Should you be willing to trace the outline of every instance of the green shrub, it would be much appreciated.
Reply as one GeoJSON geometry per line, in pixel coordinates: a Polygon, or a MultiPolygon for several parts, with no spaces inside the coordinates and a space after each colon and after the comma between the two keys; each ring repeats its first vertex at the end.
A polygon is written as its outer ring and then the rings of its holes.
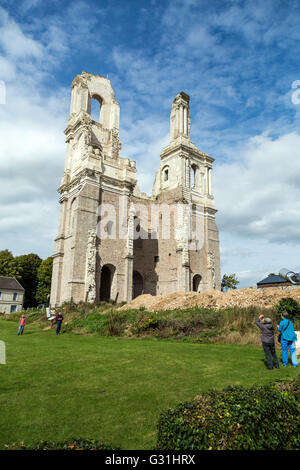
{"type": "Polygon", "coordinates": [[[220,392],[212,391],[199,397],[191,402],[180,404],[174,409],[168,410],[161,415],[158,424],[157,448],[163,450],[273,450],[300,449],[300,412],[296,397],[299,397],[300,385],[299,379],[292,385],[283,384],[279,385],[256,386],[251,388],[235,387],[230,387],[220,392]]]}
{"type": "Polygon", "coordinates": [[[4,321],[18,322],[22,314],[25,315],[26,319],[26,323],[27,325],[36,321],[40,321],[42,317],[40,311],[37,311],[32,309],[31,311],[22,311],[14,313],[6,314],[1,314],[1,319],[6,320],[4,321]]]}
{"type": "Polygon", "coordinates": [[[147,314],[138,314],[131,329],[132,332],[136,334],[142,334],[146,332],[151,332],[159,327],[159,319],[156,313],[149,313],[147,314]]]}
{"type": "Polygon", "coordinates": [[[23,443],[17,444],[13,444],[6,447],[10,450],[120,450],[119,448],[106,444],[101,441],[96,440],[92,439],[75,439],[74,438],[64,441],[40,441],[34,444],[27,444],[23,443]]]}
{"type": "Polygon", "coordinates": [[[285,298],[283,298],[279,301],[275,307],[278,314],[284,311],[285,311],[292,317],[300,316],[300,306],[298,302],[294,299],[289,297],[285,298]]]}

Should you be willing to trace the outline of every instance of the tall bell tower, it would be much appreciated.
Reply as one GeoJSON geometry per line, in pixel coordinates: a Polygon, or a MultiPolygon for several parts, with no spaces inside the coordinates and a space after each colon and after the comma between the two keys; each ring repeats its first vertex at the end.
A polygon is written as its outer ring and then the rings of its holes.
{"type": "Polygon", "coordinates": [[[178,274],[178,290],[189,291],[193,285],[193,277],[197,274],[199,282],[195,289],[199,291],[220,288],[220,262],[218,230],[215,221],[215,215],[216,211],[212,188],[212,166],[214,161],[212,157],[198,149],[190,139],[191,120],[190,115],[190,98],[185,92],[180,92],[173,100],[170,117],[170,144],[161,152],[160,167],[156,174],[152,195],[158,201],[169,203],[181,203],[180,213],[177,220],[178,230],[178,239],[177,252],[179,257],[178,274]],[[191,231],[191,226],[197,227],[198,232],[194,234],[196,246],[192,246],[192,241],[187,234],[191,231]]]}
{"type": "MultiPolygon", "coordinates": [[[[105,261],[110,262],[109,255],[115,250],[123,264],[120,269],[127,280],[131,276],[126,274],[126,263],[131,263],[126,240],[111,240],[110,249],[104,250],[106,241],[102,241],[95,234],[99,216],[99,208],[101,204],[111,204],[113,212],[117,212],[120,195],[125,206],[133,192],[136,184],[136,166],[134,161],[120,157],[121,144],[119,136],[119,105],[115,98],[113,89],[109,80],[99,75],[97,76],[85,72],[75,77],[72,84],[70,114],[65,132],[66,138],[66,150],[65,167],[60,186],[58,190],[60,194],[60,215],[58,233],[55,243],[50,305],[60,305],[63,301],[99,300],[99,271],[105,261]],[[99,121],[92,120],[91,111],[93,99],[99,105],[99,121]]],[[[120,294],[122,300],[128,300],[122,290],[120,294]]],[[[123,222],[127,227],[127,219],[123,222]]]]}

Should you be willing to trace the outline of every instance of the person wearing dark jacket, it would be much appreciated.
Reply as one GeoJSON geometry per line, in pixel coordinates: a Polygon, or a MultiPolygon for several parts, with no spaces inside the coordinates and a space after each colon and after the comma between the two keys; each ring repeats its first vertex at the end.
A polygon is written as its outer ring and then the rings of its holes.
{"type": "Polygon", "coordinates": [[[265,318],[264,315],[260,315],[256,321],[256,325],[260,328],[262,333],[261,338],[262,344],[264,351],[266,359],[268,369],[272,371],[273,367],[278,369],[279,365],[278,360],[275,349],[275,344],[274,335],[275,331],[270,318],[265,318]]]}
{"type": "Polygon", "coordinates": [[[57,327],[56,325],[56,334],[59,335],[60,333],[62,323],[63,319],[63,316],[61,312],[59,312],[58,315],[56,315],[55,319],[57,327]]]}

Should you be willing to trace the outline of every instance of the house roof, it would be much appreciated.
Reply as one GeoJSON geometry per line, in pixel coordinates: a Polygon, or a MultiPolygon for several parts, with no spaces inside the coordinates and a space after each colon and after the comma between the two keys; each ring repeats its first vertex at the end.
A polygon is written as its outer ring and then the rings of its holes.
{"type": "Polygon", "coordinates": [[[17,279],[10,277],[8,277],[0,276],[0,289],[14,290],[24,291],[25,290],[18,281],[17,279]]]}
{"type": "Polygon", "coordinates": [[[272,275],[258,282],[257,285],[264,284],[269,284],[287,283],[290,281],[288,281],[282,277],[278,275],[272,275]]]}

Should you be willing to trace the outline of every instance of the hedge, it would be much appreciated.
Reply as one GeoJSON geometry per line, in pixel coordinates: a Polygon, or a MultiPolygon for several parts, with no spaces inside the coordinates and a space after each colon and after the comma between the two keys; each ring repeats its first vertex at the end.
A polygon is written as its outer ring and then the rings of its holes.
{"type": "Polygon", "coordinates": [[[211,391],[198,397],[191,402],[179,404],[176,408],[168,410],[160,415],[158,424],[157,443],[157,449],[164,450],[285,450],[300,449],[300,411],[299,407],[300,391],[300,382],[299,378],[290,383],[279,383],[263,386],[256,386],[249,388],[239,386],[229,387],[222,391],[211,391]]]}
{"type": "Polygon", "coordinates": [[[72,438],[64,441],[40,441],[33,444],[26,444],[23,442],[15,444],[8,445],[5,447],[9,450],[120,450],[119,448],[106,444],[101,441],[92,439],[76,438],[72,438]]]}

